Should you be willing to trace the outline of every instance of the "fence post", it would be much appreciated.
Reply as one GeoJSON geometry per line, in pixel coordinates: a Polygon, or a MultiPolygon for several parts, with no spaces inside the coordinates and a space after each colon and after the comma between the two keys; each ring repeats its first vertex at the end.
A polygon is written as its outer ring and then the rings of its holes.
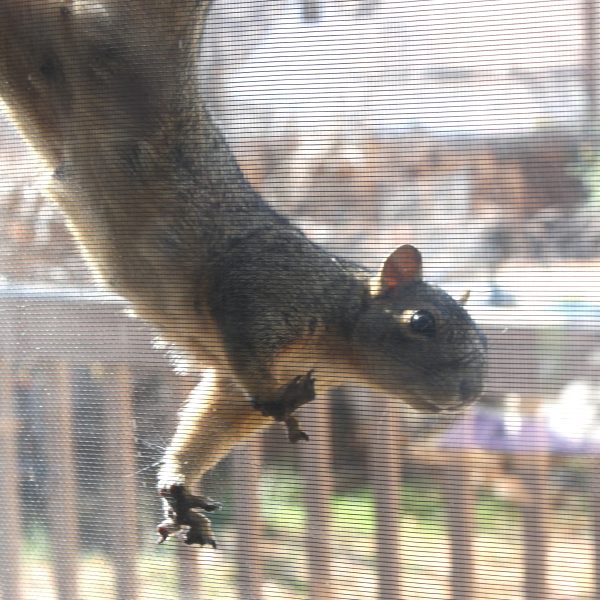
{"type": "Polygon", "coordinates": [[[178,599],[186,599],[201,600],[203,597],[201,581],[203,575],[202,571],[201,554],[204,551],[196,546],[189,546],[183,543],[183,540],[177,540],[176,549],[178,599]]]}
{"type": "Polygon", "coordinates": [[[444,478],[446,506],[451,547],[451,596],[453,600],[468,600],[474,596],[474,561],[473,554],[474,520],[473,509],[475,500],[469,474],[469,453],[459,450],[450,453],[450,457],[445,464],[446,474],[444,478]]]}
{"type": "Polygon", "coordinates": [[[587,130],[589,133],[589,140],[593,145],[593,149],[595,152],[599,137],[598,124],[599,111],[598,100],[598,66],[599,64],[597,46],[598,42],[598,11],[597,0],[582,0],[583,20],[583,82],[586,99],[587,125],[587,130]]]}
{"type": "Polygon", "coordinates": [[[546,576],[547,568],[547,531],[549,500],[547,487],[549,480],[549,464],[550,456],[546,451],[541,451],[519,456],[520,473],[524,486],[527,491],[527,501],[522,508],[523,522],[523,536],[525,568],[524,593],[527,600],[546,600],[547,596],[546,576]]]}
{"type": "Polygon", "coordinates": [[[306,411],[302,412],[301,421],[304,429],[310,436],[310,442],[300,442],[300,466],[302,474],[306,512],[305,543],[309,567],[309,586],[308,599],[330,600],[334,597],[331,580],[331,565],[332,561],[331,542],[331,518],[330,503],[333,487],[332,483],[333,475],[332,464],[330,408],[328,398],[324,398],[325,402],[317,401],[309,406],[306,411]]]}
{"type": "Polygon", "coordinates": [[[41,376],[46,386],[38,388],[43,392],[46,434],[46,453],[48,464],[48,507],[49,529],[52,557],[57,595],[61,600],[76,600],[78,596],[78,529],[77,491],[73,450],[71,379],[70,366],[64,362],[53,362],[44,364],[43,372],[38,370],[37,376],[41,376]]]}
{"type": "Polygon", "coordinates": [[[20,556],[21,548],[21,517],[19,491],[19,471],[17,455],[17,425],[14,408],[13,375],[11,365],[8,359],[0,358],[0,464],[1,502],[3,514],[2,533],[2,539],[0,543],[0,597],[6,600],[19,600],[23,597],[22,590],[20,556]]]}
{"type": "Polygon", "coordinates": [[[600,459],[595,455],[591,460],[590,485],[589,484],[590,494],[589,500],[592,516],[592,529],[594,552],[594,590],[593,597],[600,597],[600,498],[598,492],[600,489],[600,459]]]}
{"type": "MultiPolygon", "coordinates": [[[[392,409],[392,404],[387,398],[367,389],[358,388],[351,393],[368,397],[370,402],[358,399],[354,402],[354,406],[378,406],[377,410],[370,413],[370,421],[366,428],[368,432],[368,470],[370,483],[375,497],[377,550],[377,566],[379,589],[378,600],[401,599],[400,515],[401,507],[400,487],[401,453],[401,436],[399,428],[399,417],[392,409]]],[[[365,420],[361,419],[363,426],[365,420]]]]}
{"type": "Polygon", "coordinates": [[[137,514],[137,486],[134,429],[133,402],[133,389],[130,370],[127,365],[119,364],[103,380],[106,425],[107,482],[105,488],[111,510],[111,518],[115,522],[112,536],[110,538],[115,575],[115,584],[118,598],[124,600],[133,600],[138,597],[137,556],[138,543],[137,514]],[[110,384],[105,383],[108,377],[110,384]]]}
{"type": "Polygon", "coordinates": [[[260,514],[259,484],[262,454],[262,436],[260,433],[253,436],[250,440],[236,448],[234,453],[233,472],[234,496],[234,508],[236,516],[236,528],[237,538],[235,547],[237,571],[237,587],[240,600],[260,600],[263,596],[262,592],[263,582],[262,547],[262,522],[260,514]]]}

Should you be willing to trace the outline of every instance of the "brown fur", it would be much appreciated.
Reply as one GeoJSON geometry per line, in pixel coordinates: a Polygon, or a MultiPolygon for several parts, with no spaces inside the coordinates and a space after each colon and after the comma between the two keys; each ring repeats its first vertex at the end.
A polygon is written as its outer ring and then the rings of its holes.
{"type": "Polygon", "coordinates": [[[208,5],[207,0],[105,0],[0,0],[0,94],[16,124],[54,173],[50,194],[60,204],[82,249],[103,283],[127,298],[138,316],[155,325],[164,341],[189,368],[205,374],[182,411],[179,427],[164,459],[159,485],[165,500],[167,519],[159,528],[164,538],[181,527],[188,528],[187,543],[215,544],[207,519],[195,510],[216,508],[213,502],[185,491],[235,444],[276,418],[287,423],[291,440],[303,439],[292,412],[313,398],[313,371],[320,390],[348,378],[376,386],[422,410],[436,411],[458,408],[475,400],[482,389],[485,341],[465,311],[446,294],[421,280],[421,255],[408,245],[385,264],[386,281],[371,287],[365,270],[330,256],[274,211],[255,193],[244,177],[199,96],[196,69],[200,35],[208,5]]]}

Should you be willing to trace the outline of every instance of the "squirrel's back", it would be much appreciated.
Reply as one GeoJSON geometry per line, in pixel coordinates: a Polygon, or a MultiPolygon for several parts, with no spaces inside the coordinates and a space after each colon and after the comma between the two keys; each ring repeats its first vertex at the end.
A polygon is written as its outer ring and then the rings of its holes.
{"type": "Polygon", "coordinates": [[[104,283],[133,302],[137,313],[175,334],[177,327],[166,322],[186,314],[191,330],[209,326],[210,318],[205,314],[198,320],[199,285],[207,284],[221,260],[240,240],[272,226],[288,226],[287,220],[273,211],[249,185],[199,96],[197,74],[199,43],[208,2],[100,2],[82,0],[66,3],[59,0],[6,0],[0,8],[0,62],[1,92],[13,119],[27,139],[55,173],[49,190],[64,210],[71,227],[91,265],[104,283]]]}

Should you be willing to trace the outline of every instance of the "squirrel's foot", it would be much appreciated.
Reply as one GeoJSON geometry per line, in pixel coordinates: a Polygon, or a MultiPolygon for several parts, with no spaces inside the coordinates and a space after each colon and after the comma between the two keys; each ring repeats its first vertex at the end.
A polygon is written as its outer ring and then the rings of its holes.
{"type": "Polygon", "coordinates": [[[210,512],[220,509],[222,505],[204,496],[190,494],[183,485],[175,484],[160,492],[168,505],[167,518],[159,524],[157,530],[160,537],[158,543],[162,543],[171,535],[183,529],[187,529],[184,538],[185,544],[209,545],[216,549],[216,541],[214,537],[209,518],[193,509],[199,509],[210,512]]]}
{"type": "Polygon", "coordinates": [[[314,400],[315,396],[315,380],[313,376],[314,371],[310,370],[307,374],[296,377],[282,388],[276,396],[275,400],[263,401],[257,398],[253,399],[253,406],[264,415],[272,417],[275,421],[284,422],[288,431],[288,437],[291,442],[295,443],[300,440],[309,440],[308,435],[300,429],[298,420],[292,416],[295,411],[302,406],[314,400]]]}
{"type": "Polygon", "coordinates": [[[295,417],[291,416],[285,420],[285,424],[287,428],[288,434],[288,438],[290,442],[295,443],[301,440],[305,441],[309,441],[309,436],[303,431],[300,428],[298,420],[295,417]]]}

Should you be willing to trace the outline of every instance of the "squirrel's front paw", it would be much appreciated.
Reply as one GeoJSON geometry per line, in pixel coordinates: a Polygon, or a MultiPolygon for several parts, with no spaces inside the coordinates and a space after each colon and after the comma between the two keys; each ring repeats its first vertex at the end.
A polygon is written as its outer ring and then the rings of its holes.
{"type": "Polygon", "coordinates": [[[288,438],[290,442],[295,443],[301,440],[305,441],[309,441],[309,436],[302,430],[300,428],[298,420],[295,417],[291,416],[285,419],[285,423],[288,433],[288,438]]]}
{"type": "Polygon", "coordinates": [[[179,531],[183,528],[187,528],[184,539],[186,544],[209,545],[216,549],[216,541],[214,537],[209,518],[193,509],[199,509],[210,512],[220,509],[221,505],[207,497],[190,494],[183,485],[175,484],[161,491],[161,495],[166,501],[168,505],[167,518],[159,524],[157,530],[160,536],[159,543],[163,543],[169,536],[179,531]]]}
{"type": "Polygon", "coordinates": [[[312,370],[305,375],[297,376],[280,390],[274,400],[262,401],[257,398],[253,398],[253,406],[265,416],[268,416],[279,422],[284,422],[287,428],[289,440],[294,443],[300,440],[309,440],[308,435],[300,429],[298,420],[291,415],[299,408],[315,399],[315,380],[313,376],[314,371],[312,370]]]}

